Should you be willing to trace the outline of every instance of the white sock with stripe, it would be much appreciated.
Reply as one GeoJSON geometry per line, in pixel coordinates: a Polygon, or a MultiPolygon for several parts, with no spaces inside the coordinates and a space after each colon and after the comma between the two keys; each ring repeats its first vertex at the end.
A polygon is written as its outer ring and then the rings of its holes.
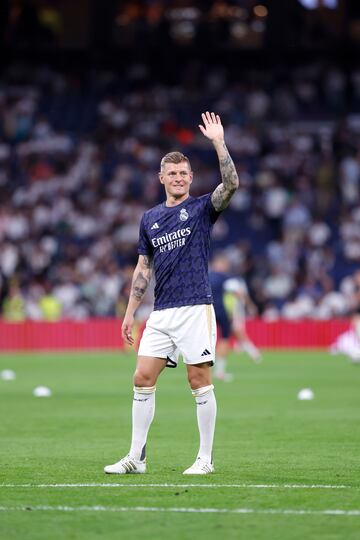
{"type": "Polygon", "coordinates": [[[207,462],[212,462],[212,451],[215,427],[216,416],[217,408],[213,385],[209,385],[192,391],[192,394],[195,398],[197,406],[197,416],[200,439],[200,448],[197,457],[202,459],[207,462]]]}
{"type": "Polygon", "coordinates": [[[132,411],[132,440],[129,455],[136,460],[141,460],[145,459],[146,442],[149,429],[155,414],[155,394],[156,386],[152,387],[134,387],[134,397],[132,411]]]}

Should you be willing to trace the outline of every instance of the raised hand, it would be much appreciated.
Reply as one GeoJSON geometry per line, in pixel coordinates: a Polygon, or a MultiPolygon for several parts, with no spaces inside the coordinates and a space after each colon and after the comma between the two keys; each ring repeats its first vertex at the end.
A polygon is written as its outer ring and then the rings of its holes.
{"type": "Polygon", "coordinates": [[[199,127],[204,136],[213,142],[220,142],[224,141],[224,130],[221,121],[220,117],[213,112],[207,112],[201,114],[204,125],[199,124],[199,127]]]}
{"type": "Polygon", "coordinates": [[[224,130],[219,115],[208,111],[202,114],[202,118],[204,125],[198,125],[204,136],[208,138],[213,144],[218,156],[222,181],[213,192],[211,196],[211,200],[215,210],[220,212],[228,205],[231,198],[239,185],[239,181],[235,166],[230,156],[224,140],[224,130]]]}

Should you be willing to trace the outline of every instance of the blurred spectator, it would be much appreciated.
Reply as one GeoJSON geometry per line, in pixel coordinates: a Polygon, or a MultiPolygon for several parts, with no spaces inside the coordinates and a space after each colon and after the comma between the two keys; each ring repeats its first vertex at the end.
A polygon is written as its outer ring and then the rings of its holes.
{"type": "Polygon", "coordinates": [[[25,306],[24,300],[22,296],[21,292],[17,285],[14,284],[10,286],[8,295],[5,298],[3,304],[3,317],[5,321],[10,322],[20,322],[26,319],[25,306]]]}
{"type": "Polygon", "coordinates": [[[44,294],[41,297],[39,301],[39,305],[41,312],[41,318],[46,321],[53,322],[60,320],[61,316],[62,304],[50,290],[46,285],[44,294]]]}
{"type": "MultiPolygon", "coordinates": [[[[214,174],[213,157],[196,130],[200,110],[211,107],[223,115],[230,147],[240,174],[241,185],[230,206],[214,228],[215,249],[225,249],[234,273],[244,276],[261,315],[266,319],[315,317],[322,318],[349,315],[351,308],[345,278],[352,275],[360,259],[360,124],[357,113],[359,74],[333,66],[329,69],[311,65],[302,69],[294,68],[277,80],[266,72],[242,71],[240,81],[224,69],[202,70],[202,66],[193,66],[190,79],[180,86],[152,80],[146,66],[134,64],[119,77],[115,72],[101,71],[76,77],[44,67],[14,66],[4,71],[0,88],[0,285],[3,317],[9,313],[9,298],[21,296],[23,314],[32,319],[111,317],[121,313],[121,296],[128,285],[129,269],[136,263],[139,220],[145,209],[163,200],[163,191],[157,176],[160,158],[171,149],[178,149],[189,155],[194,171],[193,194],[201,194],[213,190],[220,179],[214,174]],[[203,76],[210,84],[197,86],[196,81],[203,76]],[[17,294],[11,288],[15,275],[18,282],[17,294]]],[[[142,305],[141,317],[147,317],[152,299],[142,305]]],[[[120,17],[131,17],[130,4],[120,17]]]]}
{"type": "Polygon", "coordinates": [[[343,158],[340,163],[340,172],[341,184],[340,184],[343,202],[347,205],[351,206],[359,201],[360,173],[360,166],[359,157],[356,153],[356,155],[349,155],[343,158]]]}

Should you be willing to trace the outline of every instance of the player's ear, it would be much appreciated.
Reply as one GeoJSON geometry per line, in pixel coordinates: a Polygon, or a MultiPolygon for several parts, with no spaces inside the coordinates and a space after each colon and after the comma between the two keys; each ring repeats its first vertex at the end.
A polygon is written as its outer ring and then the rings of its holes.
{"type": "Polygon", "coordinates": [[[189,175],[190,181],[190,185],[192,183],[193,179],[193,172],[191,171],[189,175]]]}
{"type": "Polygon", "coordinates": [[[163,184],[164,184],[163,177],[163,176],[162,172],[159,172],[158,174],[160,182],[163,184]]]}

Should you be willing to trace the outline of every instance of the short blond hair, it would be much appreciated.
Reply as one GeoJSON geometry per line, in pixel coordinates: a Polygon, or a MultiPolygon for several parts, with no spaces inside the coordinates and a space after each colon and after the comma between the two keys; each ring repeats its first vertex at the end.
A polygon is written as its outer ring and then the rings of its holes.
{"type": "Polygon", "coordinates": [[[188,165],[191,172],[191,167],[190,162],[187,156],[186,157],[183,153],[176,151],[167,154],[161,159],[160,166],[160,171],[162,172],[166,163],[172,163],[177,164],[182,162],[186,162],[188,165]]]}

